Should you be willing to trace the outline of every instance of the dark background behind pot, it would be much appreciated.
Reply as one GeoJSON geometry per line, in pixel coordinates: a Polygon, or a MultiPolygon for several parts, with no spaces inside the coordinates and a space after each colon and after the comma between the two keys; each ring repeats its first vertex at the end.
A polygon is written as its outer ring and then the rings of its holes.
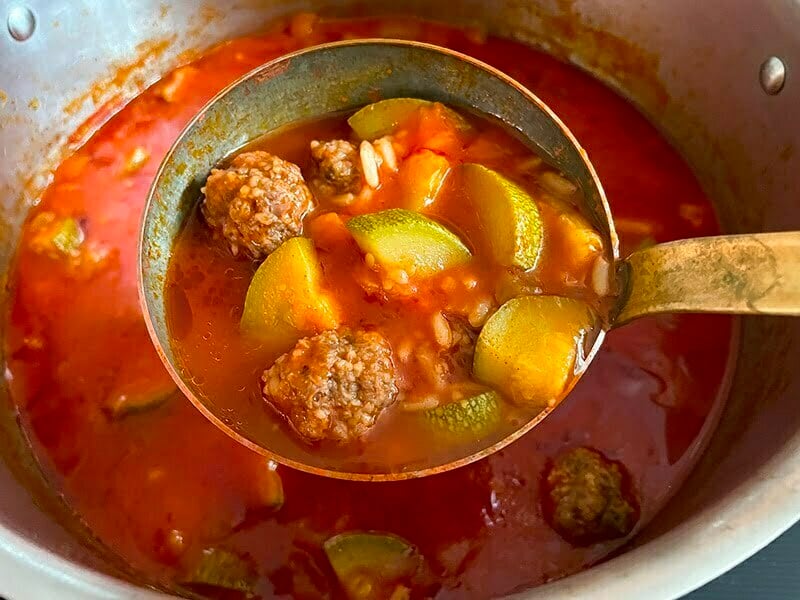
{"type": "Polygon", "coordinates": [[[743,564],[694,592],[686,596],[684,600],[751,600],[757,598],[776,600],[793,600],[800,597],[800,526],[795,526],[766,548],[743,564]]]}

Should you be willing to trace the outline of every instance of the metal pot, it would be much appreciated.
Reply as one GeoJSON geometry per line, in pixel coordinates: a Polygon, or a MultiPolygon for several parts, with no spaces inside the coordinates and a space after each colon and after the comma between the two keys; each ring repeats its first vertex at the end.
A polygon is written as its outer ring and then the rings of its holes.
{"type": "MultiPolygon", "coordinates": [[[[372,12],[409,12],[450,22],[485,25],[490,31],[528,41],[587,69],[634,101],[681,150],[716,203],[724,228],[730,232],[800,229],[800,208],[794,192],[800,185],[800,87],[792,76],[792,68],[800,69],[800,12],[794,2],[742,0],[733,8],[726,0],[691,1],[563,0],[430,2],[425,0],[356,2],[219,2],[203,7],[179,1],[141,0],[63,2],[31,0],[0,6],[0,18],[8,21],[8,31],[0,31],[0,199],[0,270],[8,270],[23,218],[47,179],[47,171],[68,149],[69,135],[106,100],[128,96],[154,80],[186,50],[201,49],[283,13],[306,8],[328,13],[347,12],[349,3],[372,12]]],[[[585,598],[597,595],[619,598],[674,598],[697,587],[759,550],[800,517],[800,373],[800,321],[765,317],[744,321],[731,397],[709,449],[680,492],[625,553],[577,575],[519,594],[525,598],[585,598]]],[[[18,427],[4,384],[0,393],[0,453],[0,577],[5,593],[18,598],[156,598],[160,594],[135,585],[136,577],[95,542],[43,480],[18,427]]]]}

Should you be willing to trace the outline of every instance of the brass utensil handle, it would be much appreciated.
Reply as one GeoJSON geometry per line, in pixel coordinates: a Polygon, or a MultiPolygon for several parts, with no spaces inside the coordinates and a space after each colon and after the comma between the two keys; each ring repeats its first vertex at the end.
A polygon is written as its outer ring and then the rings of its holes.
{"type": "Polygon", "coordinates": [[[663,244],[637,251],[617,265],[623,288],[618,313],[613,323],[615,327],[642,316],[662,313],[699,312],[745,314],[770,314],[800,316],[800,232],[780,232],[698,238],[663,244]]]}

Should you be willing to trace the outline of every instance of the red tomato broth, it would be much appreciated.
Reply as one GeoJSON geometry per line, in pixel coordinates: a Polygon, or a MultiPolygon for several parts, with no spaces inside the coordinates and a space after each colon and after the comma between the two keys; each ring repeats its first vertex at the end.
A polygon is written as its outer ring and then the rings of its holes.
{"type": "MultiPolygon", "coordinates": [[[[473,146],[482,140],[482,160],[535,194],[533,173],[522,175],[507,167],[537,156],[492,121],[469,114],[472,130],[461,133],[445,123],[444,106],[421,109],[393,136],[404,149],[399,155],[399,172],[381,169],[381,185],[365,198],[341,209],[322,196],[318,207],[306,218],[307,236],[316,242],[325,291],[337,307],[340,329],[379,331],[393,347],[401,398],[381,415],[376,425],[355,443],[345,445],[324,441],[307,446],[279,414],[260,402],[263,370],[291,347],[247,334],[238,328],[248,284],[260,262],[234,256],[228,249],[228,242],[205,224],[197,209],[176,239],[167,280],[167,321],[182,370],[207,400],[267,441],[269,449],[296,460],[332,469],[380,472],[425,468],[468,456],[502,439],[535,416],[539,410],[503,402],[499,425],[487,435],[465,435],[458,441],[431,430],[415,405],[425,398],[437,398],[443,406],[451,401],[453,391],[466,398],[490,389],[471,377],[471,369],[460,369],[450,377],[444,389],[438,389],[430,373],[437,361],[438,347],[430,320],[439,312],[467,324],[467,316],[478,302],[489,302],[497,309],[496,288],[509,297],[530,293],[561,294],[585,299],[599,311],[603,302],[586,286],[587,268],[565,270],[563,263],[573,250],[559,235],[554,223],[562,211],[541,210],[546,236],[542,259],[530,274],[496,265],[491,257],[489,236],[471,205],[458,172],[458,165],[474,158],[473,146]],[[362,252],[344,226],[350,215],[374,213],[384,209],[405,207],[406,197],[400,180],[408,166],[403,159],[420,149],[433,147],[451,162],[451,173],[435,200],[424,212],[453,229],[474,252],[470,263],[424,278],[411,276],[409,283],[385,290],[380,280],[386,277],[366,266],[362,252]],[[406,361],[399,355],[403,346],[413,355],[406,361]]],[[[284,127],[247,145],[242,151],[266,150],[301,167],[308,181],[313,174],[309,145],[310,141],[353,138],[344,114],[284,127]]],[[[588,332],[587,348],[595,334],[588,332]]]]}
{"type": "Polygon", "coordinates": [[[421,480],[389,484],[353,483],[322,478],[280,468],[287,503],[274,514],[259,512],[258,480],[265,461],[232,441],[203,418],[186,399],[176,398],[151,411],[112,422],[102,407],[113,388],[140,379],[167,378],[148,337],[136,297],[136,243],[142,207],[157,164],[188,119],[220,88],[260,63],[306,44],[355,36],[369,37],[398,34],[448,46],[486,61],[516,77],[549,104],[577,136],[595,164],[618,222],[624,249],[631,250],[649,236],[658,241],[718,233],[712,206],[679,156],[630,105],[588,75],[518,43],[492,38],[483,43],[454,28],[404,19],[319,22],[309,38],[297,39],[278,27],[265,36],[229,41],[197,60],[172,103],[157,97],[152,88],[122,109],[59,169],[32,215],[46,211],[80,219],[88,243],[106,251],[98,267],[83,275],[29,249],[30,231],[24,231],[14,268],[7,341],[7,377],[24,426],[39,458],[55,484],[99,539],[149,576],[166,581],[182,581],[204,547],[219,545],[252,555],[259,569],[258,595],[309,597],[340,593],[319,544],[334,533],[353,529],[390,531],[417,545],[436,575],[440,598],[495,596],[566,575],[598,561],[623,545],[627,538],[579,548],[567,543],[542,519],[540,478],[547,461],[573,446],[588,445],[627,467],[641,507],[640,527],[649,521],[680,485],[711,434],[721,407],[734,320],[722,316],[684,315],[642,320],[611,333],[590,370],[556,411],[523,439],[488,459],[453,472],[421,480]],[[137,173],[122,174],[126,158],[140,145],[151,157],[137,173]],[[182,533],[182,548],[165,542],[171,529],[182,533]]]}

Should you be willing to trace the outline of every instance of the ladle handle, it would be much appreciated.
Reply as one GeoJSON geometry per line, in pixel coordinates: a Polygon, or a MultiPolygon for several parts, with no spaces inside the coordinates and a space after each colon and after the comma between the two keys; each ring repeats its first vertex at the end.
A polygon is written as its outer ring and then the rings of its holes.
{"type": "Polygon", "coordinates": [[[699,238],[661,244],[635,252],[617,265],[623,288],[619,312],[614,320],[615,327],[645,315],[665,313],[696,312],[746,314],[768,314],[800,316],[800,232],[780,232],[699,238]]]}

